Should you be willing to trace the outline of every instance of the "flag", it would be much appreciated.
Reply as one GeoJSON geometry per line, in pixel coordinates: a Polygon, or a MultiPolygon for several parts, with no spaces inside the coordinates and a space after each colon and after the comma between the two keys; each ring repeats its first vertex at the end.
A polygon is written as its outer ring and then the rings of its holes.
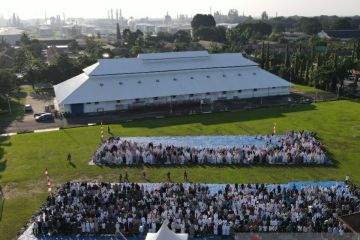
{"type": "Polygon", "coordinates": [[[48,192],[51,192],[52,188],[51,187],[51,183],[50,178],[48,173],[48,169],[46,167],[45,172],[45,174],[47,182],[48,192]]]}
{"type": "Polygon", "coordinates": [[[273,133],[275,136],[276,132],[276,123],[274,123],[273,128],[273,133]]]}

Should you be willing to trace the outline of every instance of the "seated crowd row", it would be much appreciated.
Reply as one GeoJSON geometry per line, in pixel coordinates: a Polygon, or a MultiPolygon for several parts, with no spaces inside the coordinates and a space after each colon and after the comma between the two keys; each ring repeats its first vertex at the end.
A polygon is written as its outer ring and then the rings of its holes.
{"type": "Polygon", "coordinates": [[[168,221],[170,229],[177,233],[188,233],[192,236],[231,235],[237,232],[295,232],[306,233],[321,232],[342,235],[346,230],[344,225],[338,220],[338,216],[355,212],[360,210],[359,190],[345,185],[339,185],[330,187],[312,186],[304,186],[299,190],[294,187],[279,185],[252,184],[244,185],[220,185],[216,190],[211,190],[208,185],[167,183],[149,184],[121,183],[117,184],[103,183],[86,183],[67,183],[61,187],[58,193],[48,197],[46,203],[35,218],[33,230],[35,235],[47,234],[76,235],[101,235],[109,234],[113,235],[124,234],[130,236],[144,235],[148,232],[156,232],[164,221],[168,221]]]}
{"type": "Polygon", "coordinates": [[[330,162],[326,154],[325,149],[314,133],[304,131],[300,132],[290,132],[285,135],[269,135],[256,137],[257,140],[264,140],[263,146],[247,145],[241,147],[221,148],[197,148],[189,146],[165,146],[161,144],[155,145],[152,143],[144,144],[131,141],[124,139],[111,137],[100,145],[99,149],[94,154],[92,160],[95,164],[102,165],[125,165],[148,164],[152,165],[157,164],[254,164],[325,164],[330,162]]]}

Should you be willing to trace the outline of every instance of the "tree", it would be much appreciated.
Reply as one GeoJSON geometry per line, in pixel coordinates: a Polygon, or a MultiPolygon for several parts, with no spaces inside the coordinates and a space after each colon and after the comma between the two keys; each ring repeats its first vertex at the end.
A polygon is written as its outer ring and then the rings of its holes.
{"type": "Polygon", "coordinates": [[[302,31],[310,35],[313,35],[318,33],[322,30],[322,26],[318,18],[302,18],[300,22],[302,31]]]}
{"type": "Polygon", "coordinates": [[[262,12],[261,16],[261,20],[266,21],[269,19],[268,15],[266,11],[262,12]]]}
{"type": "Polygon", "coordinates": [[[176,32],[174,36],[175,40],[175,42],[180,43],[190,44],[191,40],[191,36],[190,33],[184,30],[180,30],[176,32]]]}
{"type": "Polygon", "coordinates": [[[166,32],[158,32],[157,35],[157,39],[160,41],[173,42],[176,37],[176,34],[181,31],[182,32],[186,32],[187,35],[190,36],[190,41],[191,39],[191,37],[189,33],[183,30],[179,30],[179,31],[174,34],[173,34],[166,32]]]}
{"type": "Polygon", "coordinates": [[[270,66],[270,46],[268,42],[267,46],[265,60],[264,68],[267,70],[269,70],[270,66]]]}
{"type": "Polygon", "coordinates": [[[86,40],[86,45],[85,52],[89,54],[98,57],[96,58],[100,58],[103,52],[102,43],[90,38],[86,40]]]}
{"type": "Polygon", "coordinates": [[[74,41],[71,41],[68,45],[70,51],[78,51],[80,47],[77,41],[76,40],[72,40],[74,41]]]}
{"type": "Polygon", "coordinates": [[[16,83],[16,75],[10,71],[8,70],[0,70],[0,96],[4,96],[11,93],[11,92],[15,90],[17,86],[16,83]]]}
{"type": "Polygon", "coordinates": [[[26,33],[24,33],[21,35],[20,44],[23,45],[28,45],[32,42],[31,41],[29,37],[26,33]]]}
{"type": "Polygon", "coordinates": [[[191,22],[191,26],[193,30],[199,29],[201,27],[215,27],[216,25],[216,24],[215,20],[213,16],[209,14],[210,15],[202,14],[196,14],[192,20],[191,22]]]}
{"type": "Polygon", "coordinates": [[[231,47],[247,44],[250,40],[260,40],[271,34],[272,30],[272,26],[269,24],[262,21],[258,21],[254,22],[247,22],[239,25],[232,29],[227,31],[226,35],[227,41],[231,47]]]}
{"type": "Polygon", "coordinates": [[[285,59],[284,64],[286,68],[289,68],[290,66],[290,60],[289,51],[289,47],[287,43],[286,48],[285,55],[285,59]]]}
{"type": "Polygon", "coordinates": [[[118,22],[116,25],[116,36],[117,40],[120,40],[121,39],[120,26],[118,22]]]}
{"type": "Polygon", "coordinates": [[[62,54],[57,60],[56,64],[50,65],[47,68],[44,73],[43,77],[46,82],[49,82],[53,84],[57,84],[77,75],[81,73],[82,71],[83,66],[81,66],[78,62],[74,60],[69,58],[66,54],[62,54]]]}
{"type": "Polygon", "coordinates": [[[42,61],[38,59],[35,59],[28,64],[26,69],[25,72],[25,79],[32,85],[33,89],[35,88],[35,84],[37,84],[41,82],[44,82],[45,79],[44,78],[45,69],[46,69],[45,65],[42,61]]]}
{"type": "Polygon", "coordinates": [[[197,39],[209,41],[221,42],[225,42],[226,38],[226,29],[222,26],[218,26],[220,27],[201,27],[195,30],[194,31],[194,35],[197,39]]]}
{"type": "Polygon", "coordinates": [[[0,109],[4,109],[7,108],[8,95],[12,93],[17,87],[15,74],[8,70],[0,70],[0,109]]]}
{"type": "Polygon", "coordinates": [[[137,56],[139,54],[144,52],[144,50],[139,46],[133,46],[130,50],[130,54],[133,56],[137,56]]]}
{"type": "Polygon", "coordinates": [[[331,25],[331,28],[335,30],[349,30],[354,28],[352,28],[351,19],[349,18],[340,18],[336,19],[331,25]]]}
{"type": "Polygon", "coordinates": [[[32,60],[33,57],[30,51],[26,48],[22,46],[23,47],[18,48],[15,53],[14,63],[14,67],[16,72],[23,73],[25,70],[27,66],[32,60]]]}
{"type": "Polygon", "coordinates": [[[265,54],[266,56],[265,49],[265,44],[266,43],[262,42],[261,53],[261,67],[264,68],[265,66],[265,56],[266,58],[265,54]]]}

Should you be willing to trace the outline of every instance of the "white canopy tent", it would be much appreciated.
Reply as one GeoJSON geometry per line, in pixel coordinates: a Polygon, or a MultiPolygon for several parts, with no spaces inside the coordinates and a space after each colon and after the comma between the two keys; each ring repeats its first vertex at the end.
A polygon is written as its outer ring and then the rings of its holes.
{"type": "Polygon", "coordinates": [[[167,226],[168,221],[165,221],[157,233],[148,233],[145,240],[187,240],[188,238],[188,234],[183,234],[185,233],[179,234],[177,234],[170,230],[167,226]]]}

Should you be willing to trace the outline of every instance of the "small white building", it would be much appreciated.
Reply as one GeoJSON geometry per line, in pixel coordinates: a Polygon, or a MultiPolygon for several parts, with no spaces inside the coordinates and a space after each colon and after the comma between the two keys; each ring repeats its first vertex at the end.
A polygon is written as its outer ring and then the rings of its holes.
{"type": "Polygon", "coordinates": [[[48,37],[53,35],[54,33],[53,29],[49,26],[43,25],[44,26],[39,26],[37,30],[37,31],[39,35],[39,36],[44,37],[48,37]]]}
{"type": "Polygon", "coordinates": [[[154,24],[146,23],[137,23],[135,26],[136,30],[139,30],[144,33],[149,34],[155,33],[156,29],[155,25],[154,24]]]}
{"type": "Polygon", "coordinates": [[[55,105],[56,109],[62,112],[67,112],[77,114],[109,111],[124,110],[141,106],[201,101],[209,102],[218,100],[237,99],[283,95],[288,95],[291,83],[260,68],[258,64],[244,57],[239,53],[232,53],[210,54],[206,51],[191,51],[189,52],[177,52],[146,54],[139,54],[137,58],[107,59],[101,59],[96,63],[84,69],[83,73],[59,84],[54,86],[56,96],[55,105]]]}
{"type": "Polygon", "coordinates": [[[159,25],[155,27],[155,32],[157,33],[161,32],[165,33],[166,32],[170,32],[169,29],[170,31],[170,27],[167,25],[159,25]]]}
{"type": "Polygon", "coordinates": [[[0,28],[0,40],[2,40],[2,39],[6,42],[11,45],[16,45],[20,42],[22,34],[26,31],[17,28],[11,27],[3,27],[5,28],[0,28]]]}

